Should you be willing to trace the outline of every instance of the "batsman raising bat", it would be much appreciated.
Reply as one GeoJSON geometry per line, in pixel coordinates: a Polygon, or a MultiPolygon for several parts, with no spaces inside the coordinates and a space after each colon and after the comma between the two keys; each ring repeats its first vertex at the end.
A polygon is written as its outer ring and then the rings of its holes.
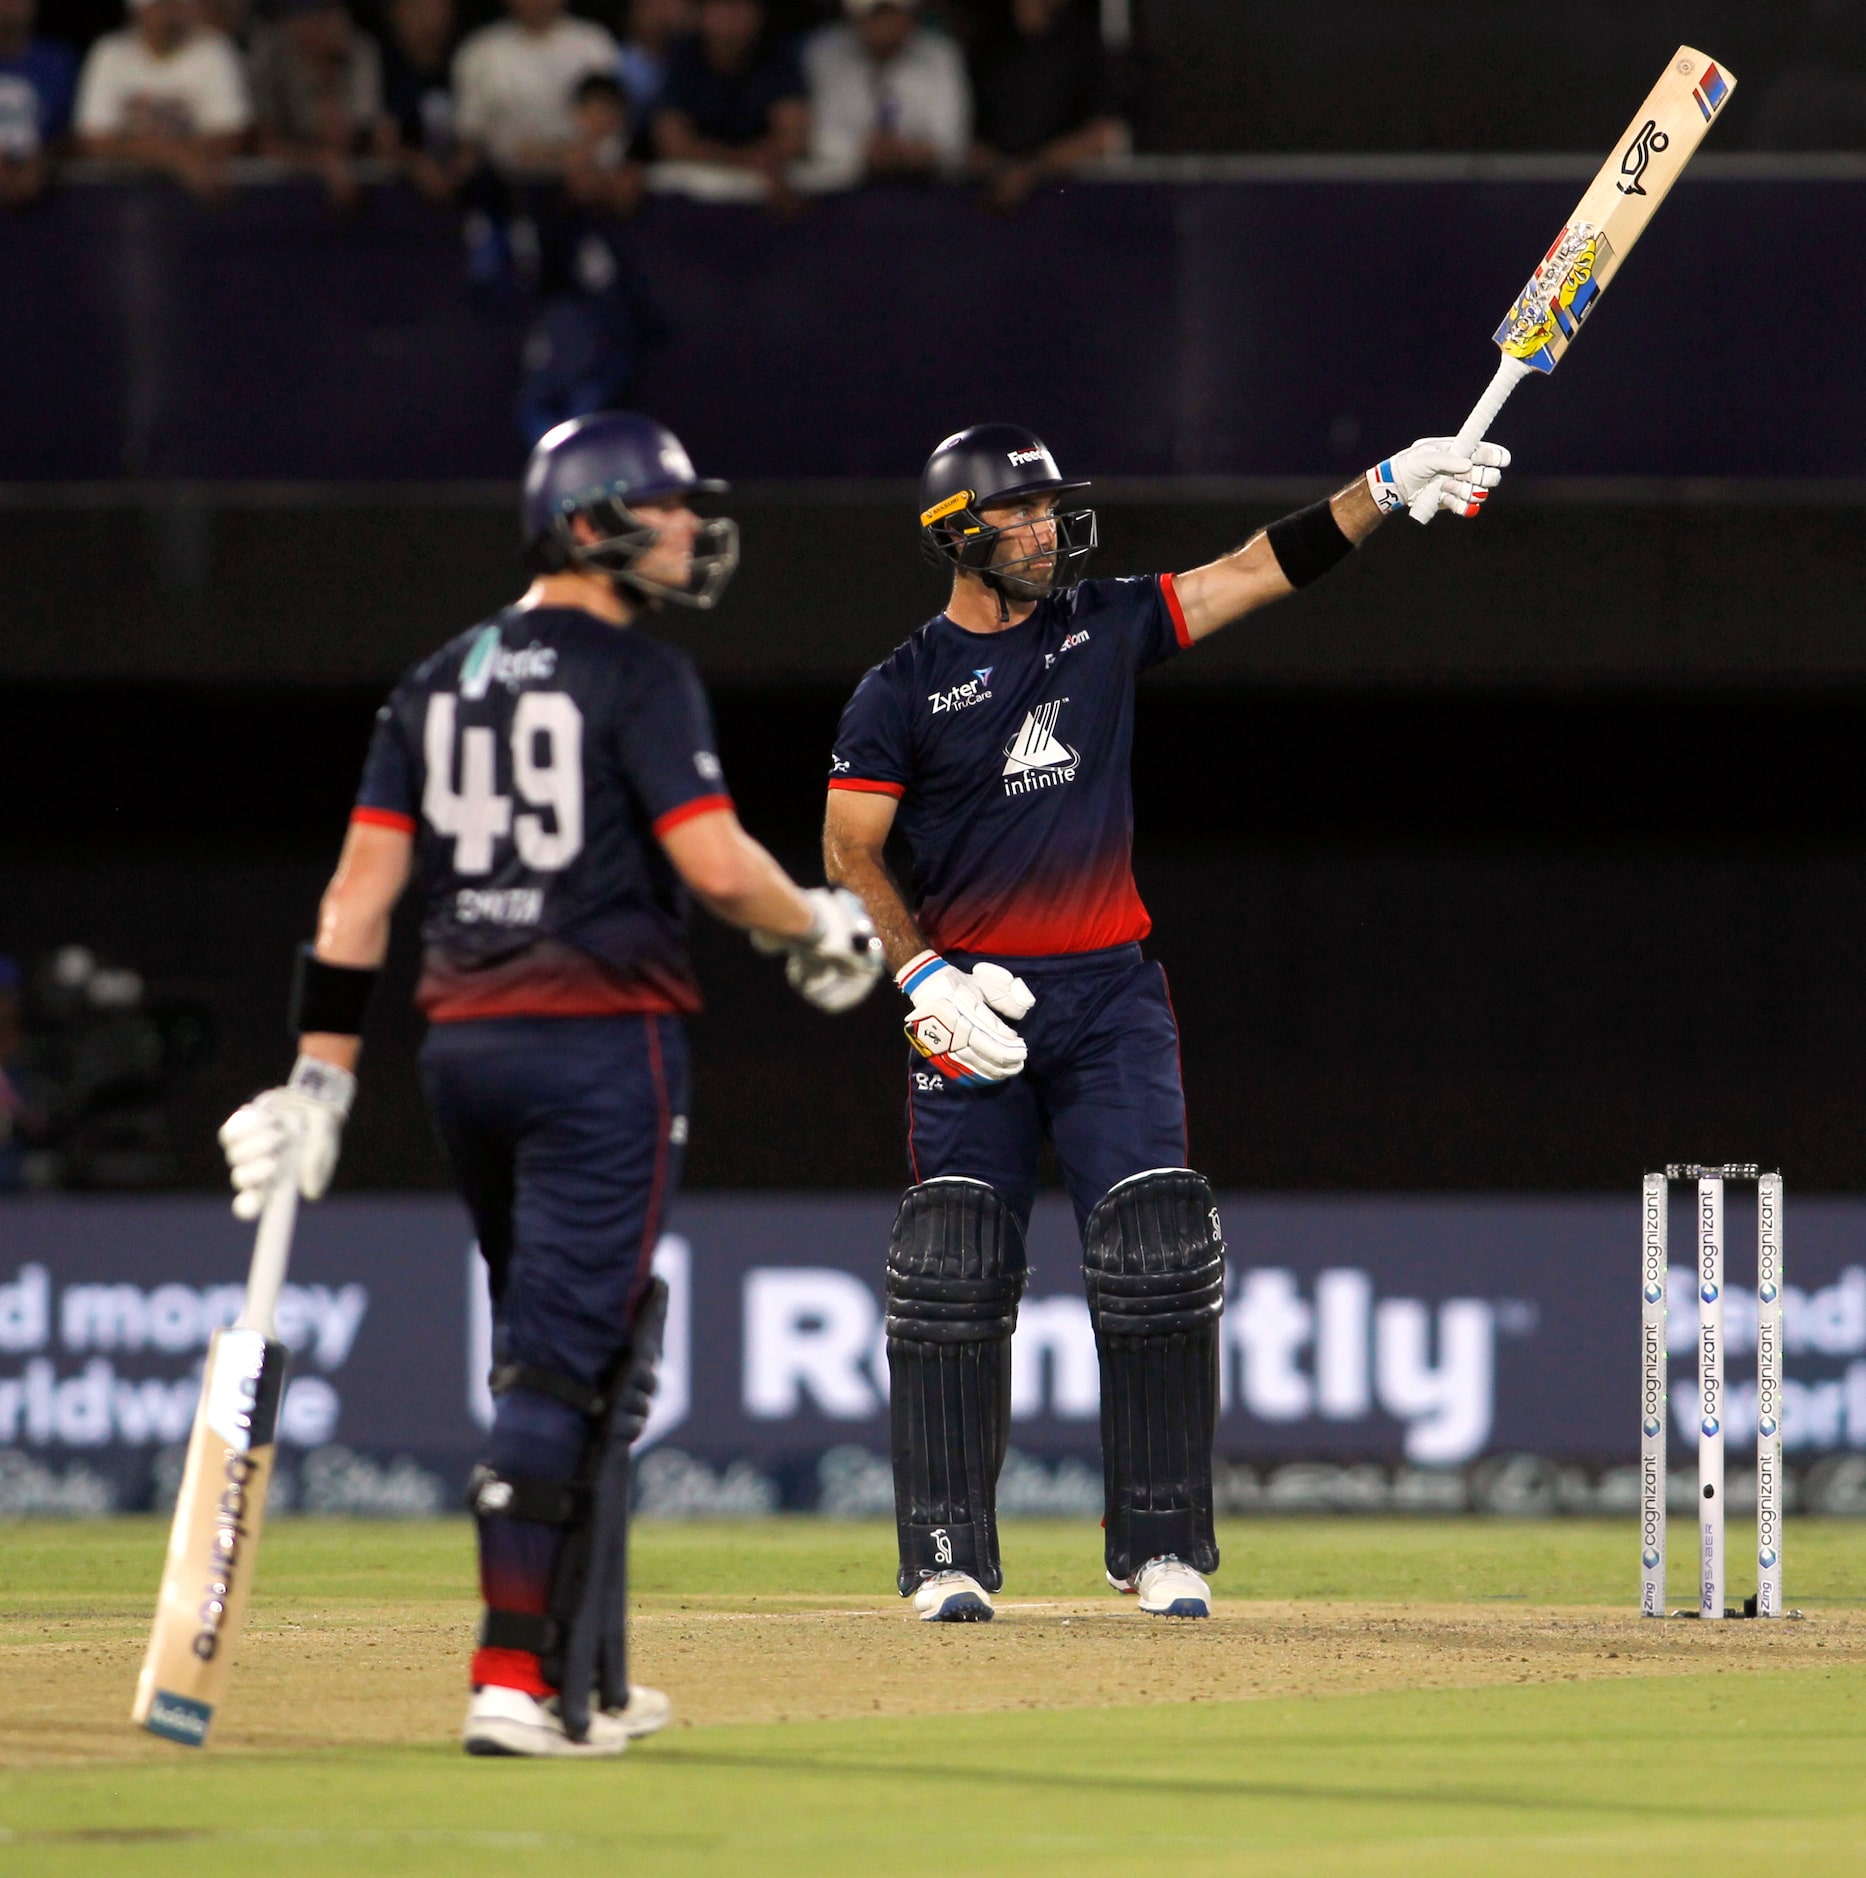
{"type": "Polygon", "coordinates": [[[254,1217],[296,1160],[299,1191],[314,1201],[328,1188],[352,1099],[364,1011],[387,951],[391,911],[413,874],[424,905],[424,1087],[488,1266],[494,1309],[494,1428],[471,1485],[485,1610],[462,1741],[471,1754],[612,1756],[668,1719],[666,1696],[628,1682],[623,1644],[629,1450],[649,1411],[665,1292],[650,1263],[688,1139],[688,1068],[681,1018],[700,1004],[685,937],[685,893],[788,959],[789,982],[822,1010],[843,1011],[869,993],[882,968],[868,918],[850,894],[799,888],[740,825],[727,792],[703,693],[688,657],[643,630],[663,605],[711,606],[738,560],[733,523],[699,519],[690,500],[725,486],[700,480],[673,434],[644,417],[610,412],[560,425],[532,453],[522,499],[530,591],[413,668],[380,711],[344,850],[299,965],[291,1021],[300,1053],[287,1083],[238,1110],[221,1131],[242,1217],[254,1217]]]}
{"type": "Polygon", "coordinates": [[[1190,1165],[1176,1023],[1162,969],[1140,950],[1151,924],[1131,876],[1130,756],[1137,675],[1327,573],[1389,516],[1420,503],[1475,517],[1509,459],[1502,448],[1423,440],[1211,564],[1177,576],[1084,581],[1095,515],[1063,500],[1089,485],[1065,477],[1042,440],[1013,424],[985,424],[946,439],[925,466],[920,505],[924,551],[952,575],[946,608],[863,678],[841,720],[831,767],[825,837],[828,877],[862,896],[907,1004],[909,1188],[886,1253],[887,1324],[900,1589],[930,1622],[989,1620],[1002,1581],[994,1497],[1008,1432],[1011,1352],[1042,1138],[1052,1141],[1082,1231],[1085,1277],[1100,1359],[1108,1581],[1152,1615],[1206,1617],[1217,1562],[1211,1490],[1225,1250],[1210,1187],[1190,1165]],[[912,888],[898,885],[882,854],[897,823],[912,862],[912,888]]]}
{"type": "Polygon", "coordinates": [[[825,844],[829,877],[861,894],[907,1002],[909,1188],[890,1239],[885,1285],[900,1589],[929,1621],[985,1621],[1002,1581],[994,1498],[1009,1429],[1010,1359],[1042,1139],[1051,1140],[1077,1215],[1100,1368],[1107,1578],[1152,1615],[1206,1617],[1217,1556],[1212,1489],[1225,1247],[1211,1189],[1189,1162],[1176,1023],[1162,970],[1139,950],[1151,923],[1132,882],[1129,761],[1137,674],[1325,574],[1392,513],[1476,515],[1510,457],[1481,440],[1517,383],[1552,369],[1732,93],[1735,78],[1701,52],[1682,46],[1495,336],[1503,361],[1457,437],[1419,441],[1321,503],[1277,521],[1234,553],[1178,577],[1083,581],[1096,533],[1093,512],[1061,504],[1087,483],[1065,479],[1041,439],[1012,425],[983,425],[946,439],[925,466],[920,502],[924,549],[953,579],[946,609],[865,676],[844,713],[831,766],[825,844]],[[897,885],[882,855],[896,823],[912,861],[912,888],[897,885]]]}

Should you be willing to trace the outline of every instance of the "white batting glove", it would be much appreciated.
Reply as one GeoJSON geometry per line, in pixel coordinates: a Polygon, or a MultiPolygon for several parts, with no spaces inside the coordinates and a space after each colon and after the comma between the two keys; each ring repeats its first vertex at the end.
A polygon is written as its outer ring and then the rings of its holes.
{"type": "Polygon", "coordinates": [[[315,1201],[327,1191],[338,1159],[342,1128],[354,1100],[355,1076],[321,1059],[300,1055],[286,1085],[266,1091],[236,1111],[222,1126],[218,1135],[236,1192],[232,1212],[242,1220],[256,1220],[296,1146],[297,1183],[302,1198],[315,1201]]]}
{"type": "Polygon", "coordinates": [[[861,898],[846,888],[805,890],[814,918],[811,930],[796,939],[755,932],[753,946],[766,954],[789,953],[786,980],[806,1001],[831,1014],[852,1009],[870,993],[884,968],[882,949],[861,898]]]}
{"type": "Polygon", "coordinates": [[[1458,448],[1456,438],[1426,438],[1412,446],[1366,471],[1367,490],[1384,515],[1410,510],[1415,500],[1432,484],[1439,486],[1437,508],[1471,518],[1478,516],[1490,491],[1496,488],[1511,459],[1507,449],[1490,443],[1477,443],[1468,457],[1458,448]]]}
{"type": "Polygon", "coordinates": [[[941,1073],[961,1083],[1001,1082],[1021,1072],[1027,1056],[1027,1045],[1006,1020],[1020,1021],[1036,1002],[1027,985],[1004,968],[985,961],[968,973],[950,965],[934,951],[919,954],[898,972],[895,980],[912,1005],[904,1029],[910,1043],[941,1073]]]}

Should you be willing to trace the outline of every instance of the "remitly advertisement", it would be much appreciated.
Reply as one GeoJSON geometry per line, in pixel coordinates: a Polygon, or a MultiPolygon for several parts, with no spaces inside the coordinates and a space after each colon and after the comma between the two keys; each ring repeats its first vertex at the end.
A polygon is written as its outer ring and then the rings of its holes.
{"type": "MultiPolygon", "coordinates": [[[[1638,1425],[1639,1195],[1594,1198],[1220,1195],[1231,1267],[1222,1348],[1221,1457],[1253,1466],[1374,1463],[1424,1474],[1512,1454],[1600,1469],[1634,1461],[1638,1425]]],[[[884,1510],[887,1396],[882,1274],[893,1196],[694,1196],[680,1202],[656,1255],[672,1297],[662,1386],[644,1444],[643,1494],[661,1510],[754,1511],[781,1504],[884,1510]]],[[[209,1334],[238,1313],[251,1237],[217,1197],[23,1200],[0,1205],[0,1514],[135,1507],[172,1495],[209,1334]]],[[[303,1210],[278,1326],[294,1357],[281,1415],[279,1502],[310,1510],[415,1514],[452,1508],[489,1416],[490,1312],[466,1214],[446,1197],[338,1198],[303,1210]]],[[[1025,1500],[1071,1510],[1097,1492],[1098,1376],[1073,1217],[1060,1199],[1043,1200],[1030,1231],[1031,1280],[1014,1346],[1012,1473],[1025,1500]]],[[[1786,1435],[1791,1463],[1866,1447],[1866,1199],[1795,1198],[1786,1202],[1786,1435]]],[[[1730,1188],[1725,1313],[1730,1441],[1754,1441],[1754,1195],[1730,1188]]],[[[1669,1327],[1675,1473],[1693,1468],[1695,1323],[1688,1194],[1675,1195],[1669,1327]]]]}

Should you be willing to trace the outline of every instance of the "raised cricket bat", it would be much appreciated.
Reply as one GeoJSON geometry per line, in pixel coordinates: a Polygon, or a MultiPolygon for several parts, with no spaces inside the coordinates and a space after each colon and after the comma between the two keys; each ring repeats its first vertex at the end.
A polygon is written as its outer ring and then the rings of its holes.
{"type": "MultiPolygon", "coordinates": [[[[1516,386],[1531,375],[1552,373],[1595,305],[1733,93],[1737,80],[1705,53],[1681,46],[1493,337],[1503,355],[1491,385],[1456,436],[1457,448],[1466,455],[1482,440],[1516,386]]],[[[1438,506],[1438,491],[1436,485],[1421,493],[1410,511],[1417,522],[1429,523],[1438,506]]]]}
{"type": "Polygon", "coordinates": [[[242,1313],[233,1326],[216,1331],[210,1341],[150,1639],[131,1716],[154,1733],[185,1745],[202,1746],[225,1690],[254,1572],[289,1354],[273,1335],[276,1306],[288,1264],[298,1199],[296,1152],[288,1153],[259,1221],[242,1313]]]}

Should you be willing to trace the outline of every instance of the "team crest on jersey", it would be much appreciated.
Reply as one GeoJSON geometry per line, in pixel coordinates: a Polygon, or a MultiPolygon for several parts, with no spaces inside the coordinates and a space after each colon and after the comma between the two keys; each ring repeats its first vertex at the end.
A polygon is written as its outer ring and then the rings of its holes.
{"type": "Polygon", "coordinates": [[[966,710],[989,699],[992,695],[988,684],[994,668],[975,668],[973,678],[964,684],[928,695],[933,715],[966,710]]]}
{"type": "Polygon", "coordinates": [[[1025,794],[1074,781],[1080,754],[1059,740],[1055,733],[1064,699],[1049,701],[1028,713],[1020,730],[1007,746],[1003,774],[1006,795],[1025,794]]]}
{"type": "Polygon", "coordinates": [[[487,625],[476,637],[461,668],[459,695],[466,700],[483,700],[492,684],[499,683],[514,692],[529,681],[550,679],[555,673],[557,650],[535,641],[525,648],[509,649],[502,645],[500,628],[487,625]]]}

